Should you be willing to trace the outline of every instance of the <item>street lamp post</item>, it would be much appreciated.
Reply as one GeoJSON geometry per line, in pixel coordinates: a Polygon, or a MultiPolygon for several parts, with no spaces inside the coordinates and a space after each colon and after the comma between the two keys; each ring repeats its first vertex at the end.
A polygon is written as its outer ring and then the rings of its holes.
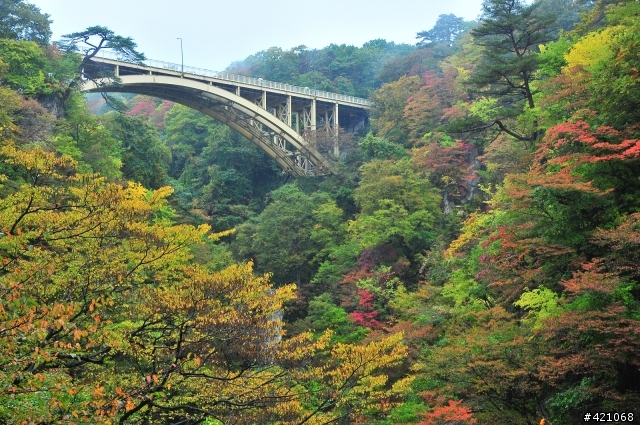
{"type": "Polygon", "coordinates": [[[181,73],[183,77],[184,75],[184,63],[183,46],[183,42],[181,37],[176,38],[180,40],[181,50],[181,73]]]}

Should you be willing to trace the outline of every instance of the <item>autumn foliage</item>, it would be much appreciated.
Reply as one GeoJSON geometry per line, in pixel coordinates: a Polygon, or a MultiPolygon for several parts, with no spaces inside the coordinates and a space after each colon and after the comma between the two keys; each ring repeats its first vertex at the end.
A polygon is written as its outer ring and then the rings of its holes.
{"type": "Polygon", "coordinates": [[[187,418],[224,418],[227,423],[263,422],[296,423],[303,418],[314,423],[353,415],[391,394],[381,369],[401,361],[405,352],[399,335],[358,347],[340,344],[328,347],[330,332],[314,342],[308,332],[283,341],[281,313],[283,303],[294,296],[294,285],[272,288],[269,275],[253,276],[252,264],[234,265],[214,274],[190,262],[189,245],[200,244],[209,226],[172,225],[159,217],[171,189],[150,191],[133,182],[124,187],[94,175],[76,174],[72,160],[36,149],[23,152],[7,145],[0,152],[4,171],[24,181],[1,201],[0,230],[1,275],[0,351],[3,417],[13,423],[57,422],[74,423],[136,423],[178,421],[187,418]],[[366,393],[366,403],[357,402],[366,393]]]}
{"type": "MultiPolygon", "coordinates": [[[[189,107],[141,95],[118,95],[129,111],[119,114],[79,92],[78,67],[83,58],[46,45],[49,17],[20,0],[7,10],[12,20],[0,19],[0,424],[253,424],[578,425],[586,411],[635,413],[640,403],[640,8],[638,1],[485,0],[477,22],[442,14],[433,30],[420,32],[417,46],[374,40],[360,47],[333,44],[320,50],[269,48],[229,67],[252,77],[368,97],[373,101],[369,122],[347,119],[350,109],[340,106],[340,124],[352,127],[331,176],[294,179],[279,170],[272,158],[239,133],[189,107]],[[6,25],[36,26],[37,43],[6,25]]],[[[320,101],[318,118],[330,119],[320,101]]],[[[131,39],[118,36],[124,47],[135,45],[131,39]]],[[[334,146],[328,133],[316,140],[334,146]]],[[[83,43],[81,32],[67,42],[83,43]]]]}

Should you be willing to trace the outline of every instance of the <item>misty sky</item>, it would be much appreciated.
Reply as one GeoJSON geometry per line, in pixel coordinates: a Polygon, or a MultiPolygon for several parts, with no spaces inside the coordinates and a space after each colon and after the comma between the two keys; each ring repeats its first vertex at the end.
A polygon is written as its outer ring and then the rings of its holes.
{"type": "Polygon", "coordinates": [[[43,12],[51,15],[54,41],[64,34],[81,30],[94,25],[106,26],[118,34],[132,37],[138,45],[138,49],[151,59],[180,63],[180,36],[183,41],[185,65],[219,71],[223,70],[233,62],[273,46],[285,49],[301,45],[311,48],[321,48],[333,43],[359,46],[368,41],[380,38],[399,43],[416,44],[416,32],[431,29],[440,14],[452,13],[468,20],[476,19],[480,15],[482,0],[325,0],[319,1],[263,0],[107,0],[100,2],[85,0],[28,0],[43,12]]]}

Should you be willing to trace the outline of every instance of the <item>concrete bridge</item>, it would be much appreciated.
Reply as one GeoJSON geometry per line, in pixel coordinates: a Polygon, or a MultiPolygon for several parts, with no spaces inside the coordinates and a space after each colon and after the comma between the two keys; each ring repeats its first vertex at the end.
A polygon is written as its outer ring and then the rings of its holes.
{"type": "Polygon", "coordinates": [[[82,90],[89,92],[118,92],[148,95],[172,101],[197,110],[216,119],[232,128],[257,145],[276,161],[284,171],[294,176],[315,175],[325,175],[333,172],[332,161],[340,156],[340,134],[357,132],[365,126],[372,103],[365,99],[301,87],[233,74],[216,72],[152,60],[139,64],[101,57],[94,57],[84,66],[83,73],[87,78],[82,90]],[[325,144],[318,143],[319,139],[331,141],[329,149],[325,144]]]}

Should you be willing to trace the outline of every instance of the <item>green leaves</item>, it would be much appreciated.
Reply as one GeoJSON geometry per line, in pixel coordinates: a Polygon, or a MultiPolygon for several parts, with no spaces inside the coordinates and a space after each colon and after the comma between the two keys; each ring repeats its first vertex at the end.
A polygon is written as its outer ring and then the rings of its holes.
{"type": "Polygon", "coordinates": [[[377,159],[381,160],[388,159],[399,158],[407,155],[406,151],[403,146],[397,144],[386,140],[384,138],[374,137],[372,133],[368,133],[366,137],[357,145],[363,154],[365,160],[369,161],[373,159],[377,159]]]}
{"type": "Polygon", "coordinates": [[[545,320],[559,315],[563,311],[559,305],[559,299],[557,293],[543,286],[523,292],[519,300],[513,304],[530,312],[525,320],[533,329],[538,329],[543,326],[545,320]]]}
{"type": "Polygon", "coordinates": [[[430,186],[427,176],[418,173],[415,165],[409,157],[398,160],[375,160],[362,166],[362,179],[360,185],[354,192],[354,197],[362,212],[349,225],[349,232],[362,249],[371,248],[389,241],[399,248],[405,246],[410,256],[425,248],[432,239],[431,231],[436,220],[440,215],[439,203],[437,191],[430,186]]]}
{"type": "Polygon", "coordinates": [[[41,13],[39,8],[22,0],[0,0],[0,39],[5,39],[31,41],[36,43],[41,46],[47,46],[51,35],[50,22],[51,24],[50,15],[41,13]]]}
{"type": "MultiPolygon", "coordinates": [[[[315,255],[315,247],[311,239],[311,233],[314,226],[313,212],[319,201],[304,193],[294,185],[288,184],[270,193],[272,202],[266,206],[262,213],[253,220],[238,229],[238,244],[242,255],[255,255],[257,259],[258,269],[273,272],[275,281],[281,283],[294,281],[299,283],[305,280],[310,280],[311,262],[315,255]]],[[[321,201],[327,201],[325,196],[321,201]]]]}
{"type": "Polygon", "coordinates": [[[121,114],[111,113],[106,118],[106,126],[112,137],[120,142],[122,149],[122,174],[125,179],[140,183],[149,188],[156,189],[165,184],[168,176],[167,172],[171,157],[170,149],[161,141],[156,130],[143,122],[139,119],[131,118],[121,114]]]}
{"type": "Polygon", "coordinates": [[[28,96],[32,96],[50,93],[51,90],[46,80],[45,71],[48,67],[48,62],[42,49],[35,42],[27,41],[17,41],[0,38],[0,57],[2,61],[7,66],[6,73],[2,78],[2,82],[28,96]]]}

